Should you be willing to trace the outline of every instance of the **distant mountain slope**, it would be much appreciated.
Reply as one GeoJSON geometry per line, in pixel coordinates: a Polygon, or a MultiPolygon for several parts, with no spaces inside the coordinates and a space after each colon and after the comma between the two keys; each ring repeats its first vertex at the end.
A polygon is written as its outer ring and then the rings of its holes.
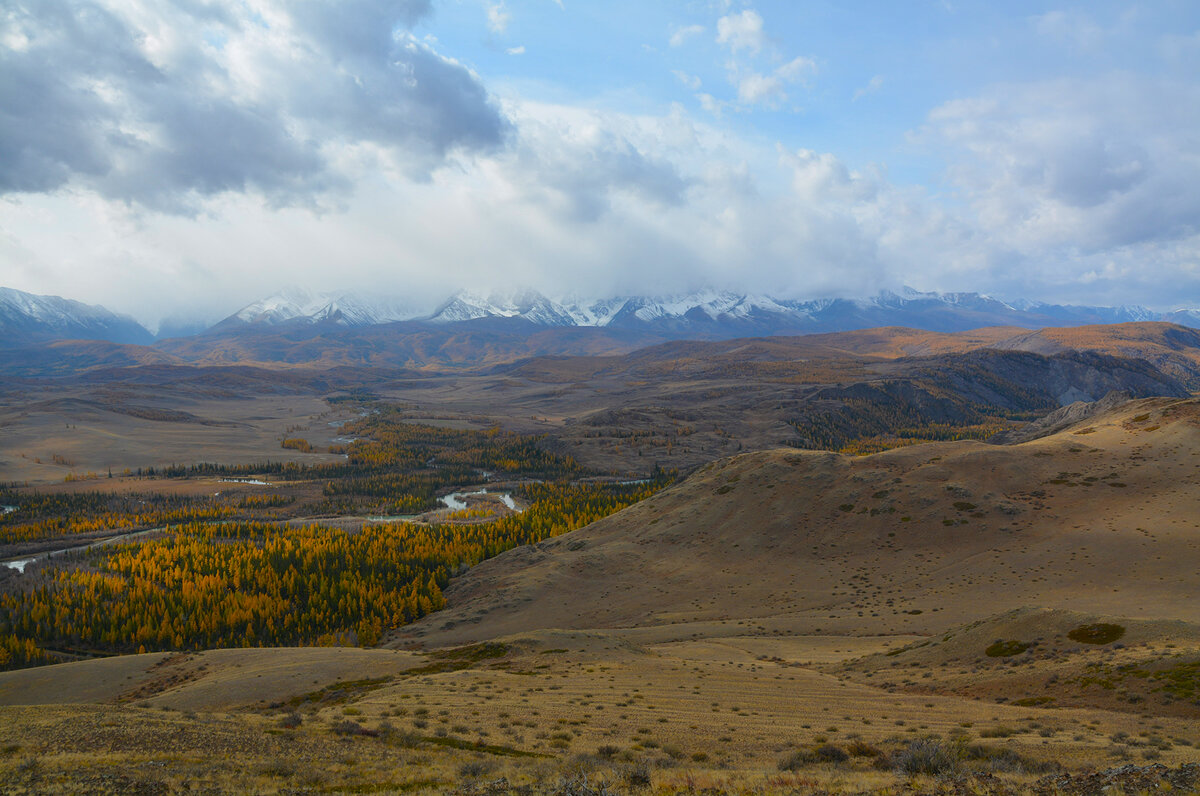
{"type": "Polygon", "coordinates": [[[99,340],[121,343],[149,344],[154,337],[143,327],[131,318],[115,314],[104,308],[54,296],[36,295],[13,289],[0,287],[0,347],[10,348],[32,342],[56,339],[99,340]]]}
{"type": "Polygon", "coordinates": [[[73,376],[88,372],[111,368],[129,368],[143,366],[181,364],[182,360],[164,352],[145,346],[113,343],[101,340],[57,340],[10,348],[0,347],[0,370],[13,377],[39,378],[73,376]]]}
{"type": "Polygon", "coordinates": [[[989,327],[954,333],[934,332],[902,327],[888,327],[832,333],[709,341],[699,340],[675,340],[643,348],[615,359],[586,363],[548,359],[515,363],[511,372],[554,382],[556,370],[563,370],[562,379],[575,380],[581,367],[593,373],[639,377],[661,372],[696,375],[740,372],[761,377],[770,372],[779,377],[814,369],[819,363],[849,360],[886,360],[968,353],[984,349],[1027,352],[1050,356],[1072,352],[1087,352],[1146,362],[1193,389],[1200,387],[1200,331],[1160,322],[1149,322],[1066,328],[1048,328],[1032,332],[1016,327],[989,327]]]}
{"type": "Polygon", "coordinates": [[[1084,350],[1143,360],[1152,364],[1165,373],[1181,380],[1192,389],[1200,389],[1200,331],[1173,324],[1144,322],[1126,324],[1064,328],[1048,328],[1015,336],[1008,340],[995,343],[992,347],[1049,354],[1069,350],[1084,350]]]}
{"type": "Polygon", "coordinates": [[[487,318],[449,324],[407,322],[351,327],[328,323],[249,326],[235,333],[212,331],[200,336],[162,341],[155,347],[195,364],[247,364],[315,367],[362,366],[394,368],[486,368],[531,357],[550,355],[602,355],[624,353],[663,340],[659,337],[613,329],[538,326],[519,317],[487,318]]]}

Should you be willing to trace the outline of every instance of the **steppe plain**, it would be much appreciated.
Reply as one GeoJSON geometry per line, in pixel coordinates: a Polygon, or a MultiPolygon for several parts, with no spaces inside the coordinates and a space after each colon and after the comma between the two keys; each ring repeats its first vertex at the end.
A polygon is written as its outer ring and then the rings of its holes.
{"type": "MultiPolygon", "coordinates": [[[[807,385],[767,380],[747,392],[742,374],[702,372],[656,386],[649,400],[636,361],[533,360],[480,377],[438,375],[405,388],[379,384],[378,395],[411,405],[414,421],[543,433],[591,466],[670,464],[690,474],[673,487],[585,528],[488,559],[452,581],[445,609],[392,632],[378,648],[250,648],[129,655],[0,673],[0,791],[13,793],[322,792],[385,793],[1094,793],[1197,789],[1200,736],[1200,606],[1195,599],[1200,558],[1200,400],[1175,396],[1122,402],[1015,445],[963,440],[909,445],[864,456],[775,447],[787,424],[759,407],[813,400],[807,385]],[[693,429],[636,453],[628,441],[638,417],[693,429]],[[617,410],[602,427],[572,419],[617,410]]],[[[260,398],[142,392],[133,413],[99,408],[95,386],[75,385],[38,405],[11,399],[1,410],[4,477],[50,489],[134,489],[143,481],[124,469],[186,461],[337,460],[336,454],[279,450],[279,437],[300,433],[322,450],[334,443],[342,414],[301,389],[260,398]],[[53,455],[104,478],[66,483],[53,455]],[[165,423],[140,409],[187,413],[165,423]]],[[[915,352],[936,357],[947,341],[861,337],[849,355],[844,341],[822,366],[826,384],[849,384],[915,352]]],[[[820,357],[814,340],[804,351],[753,358],[754,345],[669,355],[671,373],[689,358],[702,370],[727,358],[764,364],[820,357]]],[[[264,492],[277,487],[191,479],[181,489],[264,492]]],[[[1011,331],[976,334],[981,346],[1012,339],[1011,331]]]]}

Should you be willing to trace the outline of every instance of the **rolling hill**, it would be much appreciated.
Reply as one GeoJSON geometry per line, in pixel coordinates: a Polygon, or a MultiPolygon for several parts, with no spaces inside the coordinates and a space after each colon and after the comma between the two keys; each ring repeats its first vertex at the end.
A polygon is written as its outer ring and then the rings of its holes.
{"type": "Polygon", "coordinates": [[[1152,399],[1132,402],[1060,433],[1011,447],[959,442],[915,446],[862,457],[781,449],[745,454],[706,467],[677,487],[569,536],[509,552],[473,569],[448,592],[449,608],[402,634],[432,644],[462,643],[539,627],[604,628],[741,620],[762,623],[785,620],[809,633],[937,633],[997,612],[1028,605],[1200,622],[1200,611],[1192,597],[1200,549],[1193,518],[1200,512],[1200,496],[1188,487],[1200,445],[1200,400],[1152,399]]]}
{"type": "Polygon", "coordinates": [[[963,441],[918,445],[861,457],[789,449],[747,453],[714,462],[665,492],[580,530],[486,560],[451,581],[447,608],[393,634],[382,649],[227,649],[135,655],[0,673],[0,764],[17,792],[281,791],[295,788],[400,793],[533,794],[667,792],[1078,794],[1195,789],[1200,703],[1200,611],[1194,598],[1200,498],[1193,486],[1200,440],[1200,398],[1155,398],[1110,405],[1070,427],[1021,444],[1002,446],[963,441]]]}

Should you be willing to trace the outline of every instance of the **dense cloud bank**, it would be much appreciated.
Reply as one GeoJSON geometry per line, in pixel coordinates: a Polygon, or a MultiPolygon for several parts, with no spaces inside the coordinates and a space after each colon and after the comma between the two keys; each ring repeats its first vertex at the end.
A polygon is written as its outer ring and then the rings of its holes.
{"type": "Polygon", "coordinates": [[[311,204],[315,195],[350,186],[338,162],[356,149],[361,157],[391,162],[412,177],[425,177],[453,151],[485,151],[501,144],[507,125],[477,77],[406,31],[431,10],[423,0],[290,3],[286,4],[89,2],[49,0],[35,4],[11,6],[0,22],[5,47],[0,52],[0,191],[45,192],[69,186],[93,190],[105,197],[169,212],[191,212],[199,199],[227,192],[258,192],[274,205],[311,204]]]}
{"type": "MultiPolygon", "coordinates": [[[[1200,301],[1200,157],[1200,88],[1182,75],[1200,58],[1200,37],[1181,35],[1161,43],[1162,69],[1094,71],[993,84],[929,107],[902,145],[940,163],[937,179],[909,185],[890,176],[887,161],[853,163],[833,152],[746,132],[752,114],[793,113],[805,94],[819,92],[828,59],[779,45],[768,16],[746,5],[713,11],[711,20],[663,30],[659,46],[675,54],[707,43],[719,59],[725,94],[690,73],[675,71],[688,102],[648,104],[531,99],[509,86],[498,90],[429,33],[440,11],[427,0],[140,2],[136,0],[45,0],[8,5],[0,20],[0,285],[97,300],[154,324],[164,314],[215,319],[286,284],[431,296],[463,288],[531,286],[553,295],[668,293],[711,287],[795,297],[868,295],[902,285],[1079,303],[1140,303],[1164,309],[1200,301]]],[[[1050,13],[1028,19],[1028,35],[1078,49],[1111,47],[1111,32],[1085,19],[1050,13]]],[[[504,37],[520,22],[516,5],[481,5],[491,35],[504,37]]],[[[868,103],[894,85],[877,74],[844,102],[868,103]]]]}

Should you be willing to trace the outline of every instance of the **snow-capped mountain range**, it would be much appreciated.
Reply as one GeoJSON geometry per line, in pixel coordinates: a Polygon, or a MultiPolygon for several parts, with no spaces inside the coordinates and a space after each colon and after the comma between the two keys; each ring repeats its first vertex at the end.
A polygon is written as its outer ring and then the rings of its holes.
{"type": "MultiPolygon", "coordinates": [[[[903,326],[949,332],[1002,324],[1030,328],[1163,320],[1200,329],[1200,308],[1163,313],[1137,306],[1101,307],[1050,304],[1032,301],[1007,302],[977,293],[932,293],[907,288],[866,299],[833,298],[804,300],[713,290],[668,296],[625,296],[608,298],[548,297],[532,289],[487,293],[463,290],[434,306],[404,297],[368,296],[350,293],[317,293],[294,288],[252,303],[200,334],[212,336],[304,328],[352,329],[402,322],[428,328],[490,325],[510,331],[556,328],[601,328],[646,333],[662,338],[729,338],[741,336],[830,332],[885,326],[903,326]]],[[[130,318],[67,299],[0,288],[0,347],[54,339],[98,339],[120,342],[150,343],[154,336],[130,318]]]]}
{"type": "Polygon", "coordinates": [[[130,317],[116,314],[100,306],[87,304],[55,296],[40,296],[13,289],[0,287],[0,342],[21,342],[58,339],[101,340],[122,343],[148,344],[153,341],[153,335],[130,317]]]}
{"type": "Polygon", "coordinates": [[[692,317],[696,321],[702,317],[710,321],[744,319],[756,314],[796,315],[796,310],[767,297],[712,291],[662,297],[620,297],[588,300],[575,297],[553,300],[531,289],[508,294],[488,295],[461,291],[426,318],[431,323],[448,323],[489,318],[520,318],[538,326],[619,327],[692,317]]]}
{"type": "Polygon", "coordinates": [[[540,327],[602,327],[716,335],[836,331],[885,325],[901,325],[940,331],[955,331],[989,325],[1041,326],[1164,320],[1200,327],[1200,311],[1180,310],[1167,316],[1139,306],[1091,307],[1024,301],[1009,303],[977,293],[930,293],[907,288],[898,293],[887,291],[868,299],[789,300],[765,295],[709,290],[670,296],[630,296],[596,299],[570,297],[554,299],[530,289],[491,294],[462,290],[439,305],[425,310],[415,303],[394,299],[369,299],[351,294],[310,294],[303,291],[287,291],[247,306],[213,328],[222,331],[248,325],[271,326],[289,323],[332,323],[352,327],[414,320],[433,325],[515,319],[540,327]]]}

